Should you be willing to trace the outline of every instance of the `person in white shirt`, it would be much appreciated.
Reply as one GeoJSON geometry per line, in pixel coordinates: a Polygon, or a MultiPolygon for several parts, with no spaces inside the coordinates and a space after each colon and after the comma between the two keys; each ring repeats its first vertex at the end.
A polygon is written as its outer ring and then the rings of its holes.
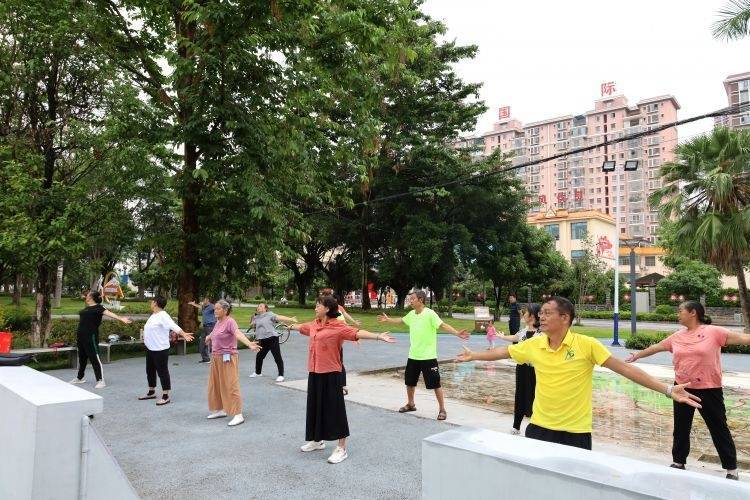
{"type": "Polygon", "coordinates": [[[165,405],[171,402],[169,393],[171,389],[171,384],[168,366],[168,359],[170,344],[170,331],[173,331],[188,341],[193,341],[193,334],[184,332],[172,319],[164,309],[167,303],[167,299],[161,296],[157,296],[151,302],[152,314],[147,321],[144,327],[144,343],[147,350],[146,359],[146,370],[148,386],[147,394],[138,398],[140,400],[156,399],[156,378],[158,374],[162,389],[162,397],[156,404],[160,406],[165,405]]]}

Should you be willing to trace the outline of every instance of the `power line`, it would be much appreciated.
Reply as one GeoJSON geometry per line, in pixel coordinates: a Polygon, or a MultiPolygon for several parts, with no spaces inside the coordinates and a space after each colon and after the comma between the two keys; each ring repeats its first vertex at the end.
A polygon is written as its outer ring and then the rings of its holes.
{"type": "Polygon", "coordinates": [[[488,172],[473,174],[436,184],[356,203],[348,207],[334,207],[305,213],[305,215],[314,215],[344,209],[348,209],[381,203],[409,196],[415,196],[431,190],[484,179],[527,167],[537,165],[561,158],[567,157],[615,144],[655,134],[664,130],[708,118],[737,114],[750,109],[750,104],[744,104],[724,108],[708,113],[672,122],[643,131],[610,140],[605,137],[604,142],[571,150],[546,157],[502,168],[488,172]]]}

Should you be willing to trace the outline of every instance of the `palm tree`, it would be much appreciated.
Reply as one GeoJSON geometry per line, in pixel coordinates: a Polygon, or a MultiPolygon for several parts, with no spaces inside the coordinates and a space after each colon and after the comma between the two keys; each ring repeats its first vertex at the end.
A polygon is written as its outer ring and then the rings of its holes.
{"type": "Polygon", "coordinates": [[[726,6],[718,12],[719,18],[714,24],[713,29],[714,37],[732,40],[741,38],[750,35],[750,0],[729,0],[726,6]]]}
{"type": "Polygon", "coordinates": [[[750,259],[750,130],[733,130],[718,126],[712,132],[679,145],[675,150],[676,160],[663,165],[660,172],[664,185],[650,196],[651,207],[658,207],[664,220],[671,218],[675,221],[677,228],[674,241],[678,253],[691,254],[715,266],[725,274],[733,274],[737,277],[740,300],[744,315],[746,332],[750,334],[750,304],[744,270],[750,259]]]}

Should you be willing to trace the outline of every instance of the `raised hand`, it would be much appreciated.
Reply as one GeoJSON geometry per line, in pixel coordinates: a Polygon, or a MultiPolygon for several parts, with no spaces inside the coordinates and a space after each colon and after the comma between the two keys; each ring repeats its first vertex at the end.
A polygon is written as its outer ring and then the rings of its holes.
{"type": "Polygon", "coordinates": [[[377,318],[379,322],[386,322],[390,319],[389,318],[385,313],[381,313],[377,318]]]}
{"type": "Polygon", "coordinates": [[[356,326],[360,326],[362,325],[362,321],[360,320],[354,319],[353,321],[356,326]]]}
{"type": "Polygon", "coordinates": [[[249,347],[253,352],[257,352],[261,350],[261,347],[258,342],[252,341],[251,340],[249,347]]]}
{"type": "Polygon", "coordinates": [[[464,346],[463,348],[463,352],[460,353],[456,356],[455,361],[460,362],[467,362],[472,361],[473,351],[464,346]]]}
{"type": "Polygon", "coordinates": [[[388,332],[384,332],[380,334],[379,333],[378,340],[380,340],[389,343],[395,343],[396,339],[390,336],[388,332]]]}
{"type": "Polygon", "coordinates": [[[194,337],[193,333],[185,332],[184,333],[183,331],[182,336],[187,342],[191,342],[192,341],[194,337]]]}
{"type": "Polygon", "coordinates": [[[457,336],[462,339],[465,340],[470,338],[470,334],[467,329],[463,329],[458,332],[457,336]]]}
{"type": "Polygon", "coordinates": [[[684,389],[689,385],[689,383],[683,384],[675,385],[672,390],[672,399],[678,402],[687,404],[696,408],[703,408],[700,404],[701,399],[698,397],[688,392],[684,389]]]}
{"type": "Polygon", "coordinates": [[[125,317],[123,317],[121,321],[126,324],[131,324],[133,323],[132,319],[125,317]]]}
{"type": "Polygon", "coordinates": [[[637,354],[635,353],[630,353],[628,357],[624,360],[627,363],[631,363],[637,360],[637,354]]]}

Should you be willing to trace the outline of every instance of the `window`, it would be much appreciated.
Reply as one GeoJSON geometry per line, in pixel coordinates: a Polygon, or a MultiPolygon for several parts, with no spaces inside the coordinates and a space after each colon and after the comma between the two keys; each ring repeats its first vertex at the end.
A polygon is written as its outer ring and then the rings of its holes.
{"type": "Polygon", "coordinates": [[[619,265],[624,266],[629,265],[629,256],[620,256],[619,259],[619,265]]]}
{"type": "Polygon", "coordinates": [[[654,124],[659,123],[659,116],[657,115],[649,115],[647,119],[647,124],[654,124]]]}
{"type": "Polygon", "coordinates": [[[572,250],[571,253],[571,261],[574,262],[578,260],[583,259],[585,256],[585,250],[572,250]]]}
{"type": "Polygon", "coordinates": [[[656,257],[654,256],[646,256],[645,259],[645,266],[652,267],[656,265],[656,257]]]}
{"type": "Polygon", "coordinates": [[[559,240],[559,224],[552,224],[548,225],[544,226],[545,231],[549,234],[557,241],[559,240]]]}
{"type": "Polygon", "coordinates": [[[571,239],[576,240],[584,239],[587,235],[587,222],[575,222],[571,224],[571,239]]]}

